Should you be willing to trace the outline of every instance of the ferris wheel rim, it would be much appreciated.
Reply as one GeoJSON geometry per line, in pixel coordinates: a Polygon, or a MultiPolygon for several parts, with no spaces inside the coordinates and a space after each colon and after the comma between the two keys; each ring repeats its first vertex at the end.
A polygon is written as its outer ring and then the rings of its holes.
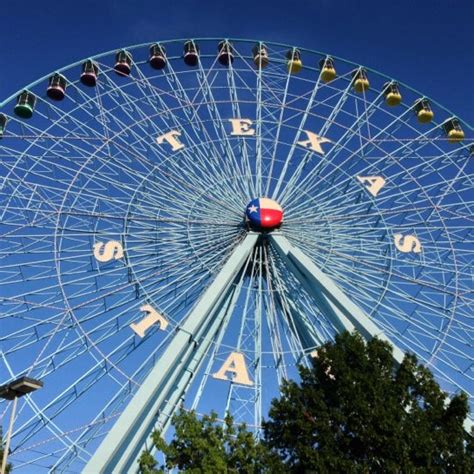
{"type": "MultiPolygon", "coordinates": [[[[140,197],[140,186],[137,186],[133,193],[129,190],[126,192],[128,193],[125,200],[120,204],[126,207],[122,210],[126,222],[123,227],[125,233],[128,235],[128,233],[134,237],[133,233],[134,224],[132,220],[127,218],[132,215],[135,204],[134,200],[136,196],[140,197]]],[[[439,206],[444,196],[441,196],[437,206],[431,200],[431,196],[428,190],[423,190],[422,184],[415,180],[416,189],[421,189],[427,195],[422,199],[423,203],[431,203],[428,207],[433,210],[433,212],[437,217],[429,221],[434,226],[441,222],[449,237],[450,231],[449,225],[446,218],[441,214],[441,206],[439,206]]],[[[389,241],[387,240],[385,244],[388,249],[388,258],[386,261],[388,265],[386,269],[388,273],[386,278],[384,281],[386,285],[382,285],[382,279],[380,279],[380,283],[377,279],[377,286],[384,286],[384,293],[387,293],[389,291],[388,287],[390,284],[390,280],[392,276],[393,267],[395,263],[394,250],[393,246],[388,245],[389,241]]],[[[386,221],[387,215],[382,210],[387,203],[390,203],[390,199],[394,197],[391,195],[380,204],[374,200],[372,209],[375,215],[380,217],[382,222],[380,226],[380,230],[386,229],[387,230],[392,227],[394,221],[390,220],[391,224],[386,221]]],[[[359,263],[355,263],[353,268],[361,271],[362,275],[357,282],[360,286],[359,292],[362,292],[366,288],[367,282],[363,280],[370,278],[375,272],[379,271],[370,259],[366,265],[372,265],[372,267],[367,269],[361,267],[359,263]]],[[[69,180],[69,190],[76,186],[75,182],[81,172],[80,169],[86,169],[87,163],[94,158],[96,154],[99,161],[106,159],[100,155],[100,150],[106,147],[106,143],[104,142],[102,143],[98,143],[97,146],[94,143],[94,153],[92,153],[88,160],[83,163],[80,168],[76,170],[76,178],[69,180]]],[[[348,256],[347,251],[349,247],[350,243],[343,242],[339,247],[335,246],[330,248],[330,254],[328,254],[327,259],[334,258],[335,263],[339,265],[343,257],[345,258],[348,256]],[[339,252],[340,255],[335,255],[339,252]]],[[[331,195],[327,203],[324,204],[328,207],[321,206],[321,211],[323,215],[328,214],[329,218],[330,216],[337,217],[341,218],[345,216],[333,212],[336,208],[338,204],[338,197],[335,195],[331,195]]],[[[142,372],[139,370],[147,371],[142,367],[152,359],[155,360],[159,357],[159,353],[158,348],[156,351],[150,354],[148,359],[135,369],[131,370],[126,374],[126,378],[130,381],[133,377],[137,376],[141,376],[142,372]]],[[[54,245],[65,245],[61,239],[65,239],[70,238],[67,233],[67,229],[61,229],[60,233],[56,235],[56,231],[60,226],[58,225],[59,219],[62,219],[61,214],[59,212],[56,221],[56,225],[54,229],[54,245]],[[58,244],[58,239],[61,240],[58,244]]],[[[211,146],[216,143],[217,143],[217,139],[212,139],[210,138],[208,142],[204,139],[196,144],[190,144],[189,147],[190,152],[196,150],[196,153],[199,154],[200,147],[211,146]]],[[[188,238],[190,239],[190,230],[193,224],[190,221],[190,217],[195,206],[199,210],[200,205],[197,200],[198,198],[195,199],[193,206],[187,208],[188,213],[185,219],[186,223],[185,224],[186,230],[188,234],[188,238]]],[[[335,230],[331,228],[331,234],[328,239],[330,244],[333,245],[337,238],[338,238],[343,234],[344,230],[342,225],[338,225],[336,220],[335,230]]],[[[336,165],[341,168],[338,171],[343,178],[341,182],[345,183],[348,182],[350,177],[353,177],[353,169],[345,169],[344,162],[336,165]]],[[[77,187],[72,193],[73,204],[67,203],[66,208],[72,207],[73,210],[75,202],[79,200],[82,197],[83,189],[86,185],[81,186],[80,182],[77,187]]],[[[444,332],[444,337],[446,340],[449,331],[445,331],[443,330],[447,328],[444,325],[443,328],[439,329],[437,333],[432,335],[433,341],[435,341],[437,345],[437,348],[439,351],[444,342],[438,343],[442,337],[444,332]]],[[[294,202],[295,206],[302,206],[301,201],[301,196],[292,196],[291,193],[287,194],[283,193],[283,198],[287,199],[287,202],[290,210],[294,202]]],[[[262,355],[271,355],[278,354],[282,355],[286,354],[290,354],[293,349],[289,346],[284,348],[284,350],[280,352],[270,347],[266,350],[260,349],[262,355]]],[[[313,193],[312,189],[313,183],[310,181],[308,181],[310,184],[302,189],[301,192],[306,194],[311,195],[313,200],[317,200],[318,196],[319,196],[317,191],[313,193]]],[[[436,153],[443,154],[443,150],[440,144],[437,143],[435,138],[428,137],[427,139],[433,147],[436,153]]],[[[396,170],[395,176],[404,172],[414,170],[416,171],[416,168],[408,166],[406,168],[404,164],[400,168],[396,170]]],[[[331,158],[326,159],[323,163],[323,165],[328,168],[329,173],[328,175],[329,177],[331,173],[335,174],[335,172],[332,168],[331,158]]],[[[88,179],[92,182],[95,182],[96,177],[100,172],[100,168],[96,169],[91,169],[91,175],[88,179]]],[[[185,318],[184,313],[178,316],[176,320],[170,317],[170,322],[173,322],[172,326],[176,326],[185,318]]],[[[441,256],[441,250],[435,249],[437,253],[437,257],[430,257],[429,262],[433,263],[440,262],[441,256]]],[[[344,142],[341,146],[340,149],[349,153],[353,153],[352,145],[348,146],[348,142],[344,142]]],[[[303,129],[301,125],[292,125],[291,123],[283,125],[289,130],[293,130],[295,131],[303,129]]],[[[155,169],[149,169],[146,177],[144,176],[144,172],[140,171],[140,178],[143,178],[143,182],[147,181],[149,175],[153,174],[155,171],[155,169]]],[[[341,276],[343,271],[345,270],[349,271],[347,267],[339,266],[335,271],[335,275],[332,275],[337,277],[341,276]]],[[[427,228],[426,233],[429,237],[429,243],[437,243],[436,237],[432,237],[432,232],[435,232],[427,228]]],[[[355,256],[354,255],[354,259],[358,258],[360,260],[364,255],[364,251],[367,256],[367,248],[361,248],[360,253],[355,256]]],[[[455,280],[462,277],[457,273],[457,268],[453,269],[446,269],[446,272],[454,273],[455,280]]],[[[34,83],[31,84],[34,84],[27,87],[32,89],[38,85],[43,81],[49,77],[45,76],[34,83]]],[[[309,252],[313,251],[317,243],[315,244],[307,244],[304,250],[309,252]]],[[[227,342],[222,342],[219,347],[224,348],[231,350],[233,346],[227,342]]],[[[73,115],[76,110],[81,110],[82,103],[79,99],[77,107],[69,112],[67,113],[73,115]]],[[[59,70],[64,71],[81,64],[82,60],[59,70]]],[[[62,274],[58,265],[56,265],[57,275],[58,281],[61,282],[62,274]]],[[[314,54],[320,54],[322,57],[327,56],[326,54],[300,48],[304,52],[310,52],[314,54]]],[[[102,53],[93,57],[91,58],[100,58],[108,55],[113,53],[114,51],[110,52],[102,53]]],[[[287,143],[282,140],[275,140],[278,144],[282,144],[286,147],[285,149],[289,148],[290,142],[287,143]]],[[[384,296],[380,296],[377,301],[377,307],[386,301],[384,296]]],[[[280,43],[265,42],[269,45],[274,45],[280,47],[289,47],[288,45],[284,45],[280,43]]],[[[236,215],[240,212],[243,218],[244,211],[245,201],[242,209],[238,209],[238,205],[235,210],[236,215]]],[[[238,41],[245,44],[249,43],[254,40],[249,40],[241,39],[237,40],[229,39],[229,41],[238,41]]],[[[297,242],[293,235],[292,236],[289,231],[287,234],[288,239],[293,243],[297,242]]],[[[338,58],[334,57],[334,58],[343,62],[346,64],[355,65],[353,66],[360,67],[354,63],[338,58]]],[[[270,291],[268,290],[272,297],[278,293],[282,289],[273,289],[270,291]]],[[[9,102],[7,101],[13,100],[16,96],[11,96],[5,101],[0,104],[0,108],[9,102]]],[[[416,217],[422,220],[423,216],[422,211],[418,210],[415,210],[416,214],[416,217]]],[[[126,399],[126,394],[124,395],[120,393],[118,388],[113,400],[116,401],[116,397],[121,396],[126,399]]],[[[135,45],[127,48],[134,49],[147,46],[150,44],[146,43],[148,44],[135,45]]],[[[383,110],[381,106],[375,103],[375,99],[372,100],[374,101],[369,103],[379,110],[383,110]]],[[[214,41],[214,38],[196,38],[196,41],[214,41]]],[[[211,119],[212,124],[214,127],[216,123],[222,122],[222,119],[220,117],[217,119],[211,119]]],[[[451,253],[455,257],[454,259],[456,262],[456,250],[451,242],[451,253]]],[[[360,209],[361,211],[366,208],[358,208],[355,204],[354,206],[351,200],[350,205],[353,206],[348,209],[355,210],[360,209]]],[[[121,106],[119,104],[110,112],[117,113],[121,110],[121,106]]],[[[165,166],[167,161],[171,161],[172,157],[170,156],[158,166],[162,167],[165,166]]],[[[147,197],[146,205],[143,206],[145,210],[147,206],[151,207],[151,198],[147,197]]],[[[210,265],[214,265],[213,269],[214,268],[219,268],[217,260],[210,261],[210,265]]],[[[68,198],[68,192],[66,192],[62,200],[62,205],[65,205],[66,201],[68,198]]],[[[375,132],[383,132],[382,127],[381,129],[378,124],[374,126],[375,132]]],[[[381,77],[388,77],[378,72],[367,68],[367,70],[375,73],[381,77]]],[[[404,110],[403,115],[408,114],[410,110],[410,106],[405,106],[404,110]]],[[[132,272],[140,270],[139,264],[132,266],[132,272]]],[[[176,43],[183,40],[168,40],[161,43],[166,44],[171,42],[176,43]]],[[[418,133],[416,127],[410,124],[406,125],[413,131],[418,133]]],[[[118,177],[110,186],[112,188],[118,184],[120,184],[118,177]]],[[[341,124],[334,120],[334,126],[337,126],[344,129],[344,124],[341,124]]],[[[402,205],[397,205],[396,211],[401,212],[399,213],[405,212],[401,206],[402,205]]],[[[99,219],[95,220],[95,225],[94,229],[97,231],[99,228],[99,219]]],[[[298,214],[300,219],[305,216],[309,216],[308,211],[305,210],[306,214],[302,213],[298,214]]],[[[450,314],[451,318],[451,322],[455,318],[455,309],[453,309],[450,314]]],[[[326,118],[323,112],[319,115],[315,114],[315,117],[322,119],[326,118]]],[[[20,172],[23,171],[25,177],[31,170],[26,168],[22,171],[20,167],[20,172]]],[[[102,357],[107,361],[107,357],[111,354],[115,358],[115,352],[111,352],[102,357]]],[[[354,123],[346,127],[347,131],[352,131],[354,127],[354,123]]],[[[445,157],[453,161],[453,157],[450,152],[445,155],[445,157]]],[[[112,69],[107,67],[106,71],[103,71],[104,75],[111,73],[112,69]]],[[[417,93],[418,92],[404,84],[400,83],[399,84],[409,89],[413,92],[417,93]]],[[[284,191],[290,186],[286,186],[286,181],[283,181],[282,190],[284,191]]],[[[248,283],[250,289],[245,289],[248,296],[253,291],[250,287],[250,283],[248,283]]],[[[363,302],[362,298],[359,294],[356,299],[360,304],[363,302]]],[[[308,67],[306,66],[304,67],[310,70],[318,71],[317,67],[308,67]]],[[[133,130],[135,125],[132,124],[127,126],[127,130],[133,130]]],[[[140,61],[134,64],[140,65],[146,64],[148,61],[140,61]]],[[[230,106],[231,100],[228,98],[223,102],[229,106],[230,106]]],[[[270,172],[267,176],[268,180],[275,179],[270,172]]],[[[77,327],[81,330],[83,330],[82,323],[77,322],[77,327]]],[[[326,188],[319,192],[325,192],[325,191],[329,185],[329,179],[325,178],[327,181],[326,188]]],[[[303,111],[302,107],[296,107],[295,110],[302,113],[303,111]]],[[[102,409],[100,413],[107,413],[106,410],[108,407],[108,405],[102,409]]],[[[453,290],[452,285],[447,285],[446,292],[447,294],[447,290],[453,290]]],[[[271,136],[261,140],[265,143],[265,140],[271,141],[272,140],[271,136]]],[[[367,226],[371,225],[370,219],[366,219],[368,220],[364,221],[367,226]]],[[[115,133],[114,137],[118,137],[124,139],[120,137],[121,131],[115,133]]],[[[419,265],[423,267],[423,275],[425,275],[424,270],[424,266],[429,265],[423,262],[424,263],[419,265]]],[[[16,183],[18,193],[20,191],[20,182],[16,183]]],[[[69,296],[64,293],[64,300],[69,301],[69,296]]],[[[255,97],[256,98],[252,98],[251,103],[255,103],[259,100],[255,97]]],[[[421,133],[419,136],[417,135],[416,139],[419,140],[423,139],[421,133]]],[[[125,86],[118,86],[114,88],[114,90],[121,89],[125,86]]],[[[412,278],[420,284],[425,282],[421,280],[415,280],[415,277],[412,278]]],[[[280,59],[275,61],[278,65],[283,63],[280,59]]],[[[272,125],[280,124],[281,120],[279,122],[275,117],[275,123],[272,125]]],[[[276,160],[281,160],[282,163],[284,163],[285,159],[277,157],[276,160]]],[[[265,365],[262,363],[263,368],[274,367],[269,365],[265,365]]],[[[212,55],[207,55],[203,54],[202,56],[209,59],[212,55]]],[[[296,96],[297,97],[304,98],[305,100],[309,98],[302,95],[296,96]]],[[[360,118],[364,116],[353,115],[352,118],[360,118]]],[[[178,59],[178,55],[170,58],[170,60],[178,59]]],[[[255,266],[253,266],[251,271],[253,272],[256,268],[256,264],[251,264],[255,266]]],[[[389,331],[390,335],[396,336],[395,332],[389,331]]],[[[307,80],[308,83],[314,83],[314,79],[310,79],[312,80],[307,80]]],[[[66,214],[64,217],[66,223],[69,218],[66,214]]],[[[113,359],[107,362],[112,365],[114,365],[113,359]]],[[[410,314],[407,311],[406,317],[408,321],[410,314]]],[[[180,105],[178,109],[184,109],[184,105],[180,105]]],[[[39,156],[43,156],[47,151],[43,151],[39,156]]],[[[177,186],[178,182],[174,176],[175,181],[174,185],[177,186]]],[[[368,298],[375,298],[374,294],[368,296],[368,298]]],[[[444,107],[440,106],[445,112],[449,112],[444,107]]],[[[55,147],[52,145],[48,145],[50,150],[55,147]]],[[[204,196],[204,191],[201,190],[200,196],[204,196]]],[[[233,149],[233,153],[236,150],[235,145],[232,145],[233,149]]],[[[129,257],[128,254],[129,249],[127,247],[127,262],[129,257]]],[[[392,112],[393,117],[397,116],[396,112],[392,112]]],[[[356,190],[352,191],[351,189],[350,193],[360,192],[356,190]]],[[[141,121],[149,120],[150,117],[145,118],[141,121]]],[[[321,245],[327,244],[327,241],[323,241],[321,245]]],[[[435,163],[435,159],[439,157],[435,156],[432,163],[435,163]]],[[[285,231],[285,224],[283,224],[282,230],[285,231]]],[[[66,136],[61,137],[65,140],[69,137],[66,136]]],[[[460,194],[459,190],[455,190],[456,194],[460,194]]],[[[255,197],[256,196],[247,196],[248,199],[255,197]]],[[[417,325],[416,326],[414,322],[413,327],[419,329],[417,325]]],[[[27,150],[23,150],[23,154],[27,153],[28,147],[27,150]]],[[[251,273],[251,280],[254,278],[253,273],[251,273]]],[[[217,344],[213,343],[214,346],[210,346],[217,348],[217,344]]],[[[325,329],[324,326],[321,330],[322,334],[325,329]]],[[[120,390],[122,390],[126,382],[125,381],[120,390]]],[[[47,160],[46,161],[46,166],[50,166],[47,160]]],[[[143,250],[146,247],[142,247],[142,251],[147,251],[147,249],[143,250]]],[[[52,128],[55,122],[52,121],[51,126],[52,128]]],[[[459,173],[463,171],[463,169],[459,168],[459,173]]],[[[217,188],[220,185],[218,181],[216,185],[217,188]]],[[[412,205],[414,201],[410,201],[409,205],[412,205]]],[[[402,218],[402,223],[404,223],[406,219],[402,218]]],[[[221,177],[224,182],[228,180],[221,177]]],[[[394,276],[398,277],[401,275],[396,275],[394,271],[394,276]]],[[[115,315],[112,319],[114,318],[118,320],[118,315],[116,318],[115,315]]],[[[96,333],[91,337],[96,338],[96,333]]],[[[84,97],[80,97],[81,100],[85,100],[84,97]]],[[[435,101],[431,101],[436,105],[438,105],[435,101]]],[[[138,134],[142,133],[138,128],[138,134]]],[[[93,218],[92,214],[87,218],[93,218]]],[[[288,224],[291,224],[291,218],[288,222],[288,224]]],[[[273,271],[279,271],[276,267],[273,271]]],[[[129,307],[135,307],[137,303],[129,307]]],[[[393,124],[392,123],[386,127],[388,128],[393,124]]],[[[384,153],[385,151],[381,148],[381,152],[384,153]]],[[[308,303],[305,301],[302,304],[304,305],[308,303]]],[[[133,245],[131,245],[131,249],[133,252],[133,245]]],[[[253,185],[254,181],[249,180],[253,185]]],[[[215,54],[211,57],[215,59],[215,54]]],[[[33,141],[29,146],[33,146],[33,141]]],[[[163,342],[164,345],[166,343],[166,339],[163,342]]],[[[248,349],[243,349],[244,353],[248,349]]],[[[406,124],[405,119],[402,123],[406,124]]],[[[296,235],[297,230],[293,231],[296,235]]],[[[239,189],[239,193],[241,193],[242,190],[239,189]]],[[[438,200],[438,196],[436,196],[436,201],[438,200]]],[[[364,216],[367,214],[364,210],[364,216]]],[[[344,284],[347,282],[341,280],[344,284]]],[[[435,355],[432,355],[432,358],[435,358],[435,355]]],[[[402,146],[401,140],[399,145],[402,146]]],[[[374,232],[373,239],[376,235],[374,232]]],[[[141,283],[140,278],[137,280],[141,283]]],[[[75,85],[78,81],[74,81],[75,85]]],[[[342,86],[338,88],[342,90],[342,86]]],[[[45,137],[50,139],[53,137],[45,137]]],[[[239,199],[243,196],[239,195],[239,199]]],[[[232,202],[232,206],[236,205],[232,202]]],[[[84,222],[86,222],[86,218],[84,218],[84,222]]],[[[323,247],[322,248],[324,250],[328,250],[323,247]]],[[[263,253],[263,249],[259,252],[263,253]]],[[[102,339],[98,342],[102,343],[102,339]]],[[[114,376],[118,376],[117,372],[114,376]]],[[[308,231],[304,231],[308,234],[309,236],[308,231]]],[[[220,262],[224,261],[221,258],[220,262]]],[[[457,296],[458,291],[455,291],[457,296]]],[[[108,372],[107,376],[111,375],[108,372]]],[[[236,190],[236,197],[238,194],[236,190]]],[[[379,230],[379,228],[377,228],[377,233],[379,230]]],[[[262,272],[260,276],[264,275],[262,272]]],[[[401,296],[401,290],[399,290],[400,294],[401,296]]],[[[149,297],[152,299],[153,295],[149,297]]],[[[349,276],[352,275],[348,272],[349,276]]],[[[366,120],[370,120],[367,117],[366,120]]],[[[465,149],[465,146],[461,147],[465,149]]],[[[295,181],[296,184],[299,181],[295,181]]],[[[229,208],[231,205],[229,202],[229,208]]],[[[165,213],[163,210],[163,216],[165,213]]],[[[123,247],[126,247],[125,243],[123,247]]],[[[207,280],[203,280],[204,283],[207,280]]],[[[98,318],[100,317],[92,315],[98,318]]],[[[453,337],[450,334],[449,337],[453,337]]],[[[46,407],[50,407],[47,404],[46,407]]],[[[98,412],[97,416],[98,418],[99,414],[98,412]]],[[[82,438],[78,438],[79,441],[82,438]]],[[[283,78],[284,74],[281,75],[283,78]]],[[[268,122],[271,123],[270,119],[268,122]]],[[[64,225],[65,228],[68,226],[64,225]]],[[[317,263],[320,264],[319,260],[317,263]]],[[[284,101],[282,106],[284,106],[284,101]]],[[[199,121],[201,119],[198,117],[199,121]]],[[[260,256],[261,260],[263,258],[260,256]]],[[[387,322],[387,327],[389,326],[387,322]]],[[[122,361],[120,359],[119,363],[122,361]]],[[[84,194],[87,196],[87,193],[84,194]]],[[[143,292],[146,294],[146,291],[143,292]]],[[[227,178],[230,180],[231,178],[227,178]]],[[[444,251],[445,249],[441,249],[444,251]]],[[[133,256],[129,258],[133,258],[133,256]]],[[[255,279],[257,278],[255,275],[255,279]]],[[[148,300],[148,294],[147,297],[148,300]]]]}
{"type": "MultiPolygon", "coordinates": [[[[147,47],[154,43],[162,44],[175,43],[179,42],[184,43],[191,38],[170,38],[172,39],[159,40],[155,39],[145,43],[137,43],[130,45],[120,46],[114,49],[94,54],[78,60],[56,69],[55,72],[62,73],[74,67],[79,66],[87,59],[97,59],[110,56],[121,49],[131,50],[147,47]]],[[[330,53],[304,47],[296,46],[286,43],[282,43],[269,40],[245,38],[229,37],[224,40],[246,43],[260,43],[289,48],[297,48],[301,51],[323,57],[329,57],[358,68],[361,67],[361,64],[330,53]]],[[[374,68],[364,65],[364,69],[388,80],[395,80],[406,89],[419,95],[420,98],[426,98],[438,108],[442,109],[451,116],[459,118],[465,126],[474,131],[474,126],[460,116],[444,106],[435,99],[423,93],[419,90],[393,77],[383,73],[374,68]]],[[[21,92],[28,90],[48,80],[52,73],[51,72],[35,80],[13,93],[1,102],[0,100],[0,109],[16,99],[21,92]]],[[[222,41],[223,37],[194,37],[191,41],[222,41]]],[[[305,68],[319,70],[316,66],[313,67],[305,65],[305,68]]]]}

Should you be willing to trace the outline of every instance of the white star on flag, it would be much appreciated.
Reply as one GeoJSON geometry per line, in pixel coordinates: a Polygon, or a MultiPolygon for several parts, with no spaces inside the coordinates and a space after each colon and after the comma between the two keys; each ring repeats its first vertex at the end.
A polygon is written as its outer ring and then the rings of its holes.
{"type": "Polygon", "coordinates": [[[258,208],[257,206],[253,205],[249,207],[248,206],[249,213],[256,212],[257,212],[258,208]]]}

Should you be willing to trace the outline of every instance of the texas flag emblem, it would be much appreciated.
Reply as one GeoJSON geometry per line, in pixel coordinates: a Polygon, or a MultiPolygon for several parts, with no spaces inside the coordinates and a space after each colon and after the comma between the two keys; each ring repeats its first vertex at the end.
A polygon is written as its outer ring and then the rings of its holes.
{"type": "Polygon", "coordinates": [[[268,198],[255,198],[247,205],[246,212],[246,216],[249,223],[253,227],[259,229],[270,229],[278,227],[282,223],[283,217],[283,208],[275,201],[268,198]]]}

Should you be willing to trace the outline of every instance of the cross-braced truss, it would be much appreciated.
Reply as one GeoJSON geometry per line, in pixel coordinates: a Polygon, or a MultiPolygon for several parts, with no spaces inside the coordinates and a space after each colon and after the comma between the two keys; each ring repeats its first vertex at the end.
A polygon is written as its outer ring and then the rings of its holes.
{"type": "MultiPolygon", "coordinates": [[[[266,43],[270,63],[264,69],[255,66],[252,54],[253,41],[232,40],[234,62],[225,67],[217,61],[215,39],[199,40],[200,62],[192,69],[182,61],[182,41],[166,41],[167,65],[162,71],[150,68],[145,45],[133,47],[132,71],[128,77],[116,75],[111,52],[94,58],[100,71],[96,87],[88,88],[79,82],[80,62],[60,71],[68,80],[65,100],[56,103],[45,96],[45,78],[27,87],[38,98],[32,119],[24,120],[13,115],[14,97],[0,104],[0,112],[9,117],[0,146],[0,384],[24,374],[43,380],[45,388],[20,400],[12,441],[11,460],[18,471],[78,472],[85,466],[113,426],[119,425],[152,374],[171,366],[180,375],[163,381],[149,427],[166,428],[175,409],[182,405],[203,414],[215,409],[222,418],[227,411],[259,433],[261,421],[283,378],[297,377],[297,363],[307,363],[307,355],[346,326],[332,316],[340,311],[317,284],[303,284],[291,266],[305,261],[324,274],[399,350],[414,352],[433,372],[446,392],[467,391],[472,398],[473,375],[472,350],[473,186],[472,129],[464,123],[465,141],[449,143],[443,125],[452,115],[432,101],[435,120],[419,125],[412,107],[419,94],[401,83],[402,105],[387,107],[384,94],[385,77],[369,69],[370,89],[356,93],[353,75],[361,67],[336,58],[337,79],[324,83],[317,63],[327,55],[301,49],[304,66],[298,76],[287,71],[288,46],[266,43]],[[285,210],[282,228],[272,234],[250,233],[243,220],[246,203],[261,195],[277,200],[285,210]],[[241,354],[251,385],[214,377],[232,353],[241,354]],[[302,253],[297,263],[281,250],[286,244],[302,253]],[[173,151],[172,141],[159,139],[173,130],[181,147],[173,151]],[[166,323],[147,324],[151,307],[166,323]],[[383,177],[383,186],[375,192],[367,177],[383,177]],[[308,147],[309,133],[327,140],[308,147]],[[176,338],[186,330],[189,338],[177,345],[176,338]],[[216,280],[223,285],[216,293],[216,280]]],[[[144,447],[148,433],[132,433],[144,447]]],[[[8,403],[0,405],[2,415],[8,415],[8,403]]]]}

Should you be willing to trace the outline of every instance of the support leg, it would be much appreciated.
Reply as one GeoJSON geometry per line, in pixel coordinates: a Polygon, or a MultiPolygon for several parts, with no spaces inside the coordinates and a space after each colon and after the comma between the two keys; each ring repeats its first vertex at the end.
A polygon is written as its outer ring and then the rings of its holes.
{"type": "Polygon", "coordinates": [[[155,426],[160,413],[165,413],[169,417],[178,406],[179,401],[189,386],[196,369],[202,361],[209,346],[219,327],[219,322],[214,320],[217,314],[224,314],[220,310],[232,284],[250,255],[258,239],[258,234],[249,233],[241,244],[237,247],[181,326],[177,328],[176,333],[167,348],[117,421],[103,441],[85,468],[84,473],[91,474],[125,472],[136,472],[138,467],[136,461],[155,426]]]}
{"type": "Polygon", "coordinates": [[[351,300],[336,284],[328,275],[324,273],[300,250],[295,247],[281,234],[275,233],[271,235],[271,241],[280,256],[303,286],[313,297],[320,309],[332,322],[337,329],[352,331],[356,329],[368,340],[376,336],[383,340],[388,341],[393,347],[393,356],[398,365],[402,362],[404,355],[402,351],[394,345],[377,325],[366,315],[364,311],[351,300]]]}

